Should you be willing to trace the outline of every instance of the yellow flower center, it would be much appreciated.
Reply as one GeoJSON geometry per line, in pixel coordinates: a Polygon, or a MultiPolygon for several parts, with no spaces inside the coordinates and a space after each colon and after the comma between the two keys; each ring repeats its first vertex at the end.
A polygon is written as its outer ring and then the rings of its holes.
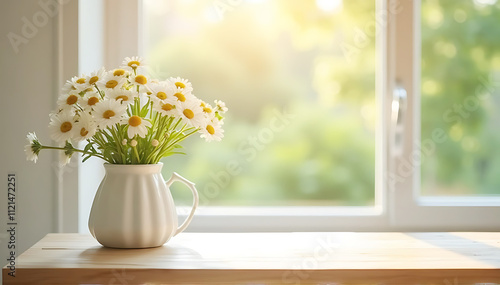
{"type": "Polygon", "coordinates": [[[128,122],[130,126],[135,127],[139,126],[141,124],[142,120],[139,116],[134,115],[129,118],[128,122]]]}
{"type": "Polygon", "coordinates": [[[178,93],[174,94],[175,98],[176,96],[178,100],[182,102],[185,102],[186,100],[185,96],[181,93],[178,93]]]}
{"type": "Polygon", "coordinates": [[[117,86],[118,84],[119,83],[115,80],[108,80],[110,81],[106,82],[106,88],[113,88],[117,86]]]}
{"type": "Polygon", "coordinates": [[[99,80],[99,77],[98,76],[94,76],[89,79],[89,84],[93,84],[99,80]]]}
{"type": "Polygon", "coordinates": [[[189,119],[193,119],[194,117],[194,113],[193,111],[189,109],[185,109],[183,112],[184,116],[188,118],[189,119]]]}
{"type": "Polygon", "coordinates": [[[162,110],[166,111],[170,111],[174,108],[173,105],[172,105],[168,103],[162,105],[162,110]]]}
{"type": "Polygon", "coordinates": [[[86,80],[84,79],[86,78],[78,78],[80,79],[76,80],[76,83],[80,84],[84,84],[86,80]]]}
{"type": "Polygon", "coordinates": [[[124,95],[119,95],[121,96],[117,96],[116,99],[116,100],[120,100],[121,99],[123,101],[127,101],[129,100],[128,96],[124,95]]]}
{"type": "Polygon", "coordinates": [[[115,116],[115,112],[112,110],[107,110],[103,113],[102,117],[106,119],[110,119],[111,117],[115,116]]]}
{"type": "Polygon", "coordinates": [[[211,113],[212,111],[213,110],[207,107],[204,107],[203,110],[203,112],[207,113],[211,113]]]}
{"type": "Polygon", "coordinates": [[[63,133],[69,132],[72,128],[72,123],[70,122],[65,122],[63,123],[62,123],[60,127],[60,131],[63,133]]]}
{"type": "Polygon", "coordinates": [[[209,134],[214,135],[215,131],[214,127],[210,125],[207,125],[206,130],[207,130],[209,134]]]}
{"type": "Polygon", "coordinates": [[[128,64],[128,66],[133,68],[134,69],[138,66],[140,66],[140,62],[138,61],[130,61],[128,64]]]}
{"type": "Polygon", "coordinates": [[[84,137],[89,133],[88,130],[84,129],[86,128],[81,128],[80,133],[81,136],[84,137]]]}
{"type": "Polygon", "coordinates": [[[167,98],[167,97],[166,93],[162,92],[158,92],[156,96],[158,96],[156,97],[163,100],[167,98]]]}
{"type": "Polygon", "coordinates": [[[88,105],[92,106],[99,102],[99,98],[95,97],[90,97],[88,100],[88,105]]]}
{"type": "Polygon", "coordinates": [[[78,100],[78,97],[75,95],[72,95],[68,96],[68,97],[66,101],[67,105],[71,105],[75,104],[78,100]]]}
{"type": "Polygon", "coordinates": [[[185,84],[181,82],[176,82],[175,85],[176,87],[184,89],[185,88],[185,84]]]}
{"type": "Polygon", "coordinates": [[[135,82],[140,84],[143,85],[147,83],[147,78],[143,75],[137,75],[135,78],[135,82]]]}
{"type": "Polygon", "coordinates": [[[115,71],[114,69],[113,75],[116,76],[121,76],[125,74],[125,70],[121,69],[116,69],[115,71]]]}

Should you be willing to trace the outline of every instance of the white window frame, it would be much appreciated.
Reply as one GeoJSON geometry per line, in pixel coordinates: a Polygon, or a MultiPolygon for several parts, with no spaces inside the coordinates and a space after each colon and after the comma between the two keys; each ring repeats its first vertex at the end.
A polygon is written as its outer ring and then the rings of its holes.
{"type": "MultiPolygon", "coordinates": [[[[445,198],[423,199],[418,197],[420,186],[420,166],[418,162],[414,163],[414,170],[410,176],[403,173],[401,166],[417,150],[414,142],[420,139],[420,46],[420,0],[378,0],[375,24],[379,30],[376,41],[379,63],[377,72],[376,85],[380,116],[376,142],[376,207],[210,207],[200,208],[188,229],[190,231],[219,232],[290,231],[490,231],[498,229],[500,225],[500,207],[500,199],[459,199],[445,198]],[[403,125],[397,127],[403,130],[402,148],[397,151],[394,141],[395,126],[391,124],[391,111],[393,107],[393,91],[396,87],[396,82],[406,89],[407,97],[403,125]]],[[[104,26],[105,30],[104,51],[104,63],[107,68],[119,65],[124,56],[142,55],[142,32],[144,27],[141,21],[142,9],[142,0],[123,1],[117,0],[104,1],[104,26]],[[138,28],[124,31],[123,27],[133,25],[138,28]]]]}
{"type": "Polygon", "coordinates": [[[394,89],[394,82],[398,82],[407,89],[407,97],[408,111],[404,124],[405,135],[402,154],[394,159],[391,170],[394,175],[399,178],[390,190],[392,219],[390,226],[400,230],[449,231],[491,231],[500,229],[500,197],[434,197],[419,197],[421,187],[420,182],[420,159],[412,160],[415,153],[421,153],[419,148],[421,124],[420,90],[421,32],[420,14],[421,0],[400,0],[403,8],[396,18],[395,25],[391,27],[390,33],[394,33],[393,42],[394,64],[394,76],[390,83],[390,90],[394,89]],[[404,166],[413,161],[414,172],[411,176],[405,175],[404,166]]]}

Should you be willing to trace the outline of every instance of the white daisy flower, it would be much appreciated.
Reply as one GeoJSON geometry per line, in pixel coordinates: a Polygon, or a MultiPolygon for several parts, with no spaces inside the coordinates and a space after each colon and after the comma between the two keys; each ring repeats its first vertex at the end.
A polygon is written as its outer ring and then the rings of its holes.
{"type": "Polygon", "coordinates": [[[220,125],[219,120],[216,119],[211,121],[201,127],[199,131],[201,133],[201,137],[205,139],[207,142],[214,141],[221,141],[224,135],[223,136],[224,131],[222,128],[221,123],[220,125]]]}
{"type": "Polygon", "coordinates": [[[81,97],[78,93],[77,91],[70,91],[69,93],[60,95],[57,102],[58,107],[63,110],[69,110],[74,107],[75,108],[78,106],[81,101],[81,97]]]}
{"type": "Polygon", "coordinates": [[[121,89],[126,82],[126,79],[122,77],[116,77],[111,74],[109,74],[103,79],[104,80],[98,83],[99,89],[100,87],[102,92],[103,90],[104,89],[121,89]]]}
{"type": "Polygon", "coordinates": [[[144,67],[144,60],[140,57],[135,56],[133,57],[126,57],[122,63],[122,68],[125,69],[130,70],[132,73],[134,70],[137,71],[142,70],[144,67]]]}
{"type": "Polygon", "coordinates": [[[38,158],[38,154],[36,154],[33,150],[32,145],[26,145],[24,150],[25,150],[26,157],[28,161],[34,161],[32,162],[36,163],[38,158]]]}
{"type": "Polygon", "coordinates": [[[129,81],[131,85],[143,87],[147,86],[148,82],[148,78],[145,75],[139,74],[135,75],[131,75],[129,78],[129,81]]]}
{"type": "Polygon", "coordinates": [[[216,106],[216,111],[222,114],[228,111],[228,108],[227,108],[225,103],[223,101],[219,100],[215,100],[214,102],[216,106]]]}
{"type": "Polygon", "coordinates": [[[115,77],[119,77],[124,78],[128,77],[130,73],[129,72],[128,70],[122,69],[115,69],[110,73],[115,77]]]}
{"type": "Polygon", "coordinates": [[[175,91],[174,95],[173,95],[179,103],[184,103],[193,101],[197,101],[196,97],[195,96],[191,94],[191,92],[185,89],[177,88],[175,91]]]}
{"type": "Polygon", "coordinates": [[[172,77],[168,79],[168,83],[169,82],[175,86],[177,88],[183,89],[184,90],[190,92],[193,90],[192,85],[187,79],[185,79],[178,77],[174,78],[172,77]]]}
{"type": "Polygon", "coordinates": [[[81,99],[79,103],[81,107],[85,110],[90,110],[98,103],[102,100],[100,95],[96,92],[92,91],[93,92],[87,92],[81,99]]]}
{"type": "Polygon", "coordinates": [[[91,73],[89,77],[88,75],[88,84],[90,85],[99,84],[103,81],[107,74],[106,73],[103,67],[100,69],[91,73]]]}
{"type": "Polygon", "coordinates": [[[200,102],[196,100],[191,100],[193,101],[187,101],[178,105],[179,111],[179,115],[182,120],[192,126],[197,128],[203,125],[206,120],[202,109],[200,105],[200,102]]]}
{"type": "Polygon", "coordinates": [[[64,151],[59,151],[59,164],[60,166],[64,166],[68,164],[69,163],[71,159],[71,155],[69,155],[64,151]]]}
{"type": "Polygon", "coordinates": [[[121,89],[114,89],[110,91],[106,93],[106,94],[109,99],[113,99],[122,103],[129,104],[130,104],[134,103],[134,99],[140,95],[138,93],[131,90],[121,89]]]}
{"type": "Polygon", "coordinates": [[[215,117],[215,112],[212,106],[211,107],[208,103],[201,101],[200,105],[202,109],[205,116],[211,120],[215,117]]]}
{"type": "Polygon", "coordinates": [[[64,111],[56,114],[51,114],[50,119],[49,129],[51,133],[51,138],[55,141],[59,143],[64,143],[72,138],[74,131],[74,116],[72,113],[64,111]]]}
{"type": "Polygon", "coordinates": [[[127,134],[129,138],[133,138],[137,135],[142,138],[143,138],[147,135],[148,131],[147,127],[151,127],[153,125],[149,121],[145,119],[135,115],[130,117],[124,122],[128,125],[128,127],[127,134]]]}
{"type": "Polygon", "coordinates": [[[90,86],[88,82],[88,78],[86,75],[82,75],[80,76],[76,76],[71,79],[71,82],[74,87],[79,92],[86,90],[87,90],[90,86]]]}
{"type": "Polygon", "coordinates": [[[171,99],[175,99],[173,95],[176,93],[176,89],[175,89],[170,86],[165,82],[158,82],[160,83],[149,84],[150,92],[148,92],[148,94],[152,99],[152,100],[156,102],[160,100],[163,102],[166,102],[163,100],[171,99]]]}
{"type": "Polygon", "coordinates": [[[121,102],[114,100],[105,100],[100,102],[95,105],[93,114],[97,125],[99,129],[104,129],[115,124],[120,122],[127,109],[127,105],[121,103],[121,102]]]}
{"type": "Polygon", "coordinates": [[[32,161],[33,161],[35,164],[38,158],[38,155],[41,149],[41,145],[35,133],[34,132],[32,133],[28,133],[27,138],[29,144],[25,146],[25,151],[27,159],[27,160],[32,161]]]}
{"type": "Polygon", "coordinates": [[[74,126],[75,132],[73,138],[76,142],[82,141],[90,138],[95,134],[97,127],[91,115],[86,113],[82,113],[79,118],[77,122],[75,122],[74,126]]]}
{"type": "Polygon", "coordinates": [[[180,117],[179,110],[176,106],[174,102],[169,101],[165,100],[166,101],[161,100],[163,101],[154,102],[153,105],[153,109],[159,113],[163,116],[165,116],[180,117]]]}
{"type": "Polygon", "coordinates": [[[76,91],[77,89],[78,88],[74,87],[73,82],[68,80],[67,80],[65,84],[63,86],[61,90],[62,93],[65,94],[66,94],[72,91],[76,91]]]}

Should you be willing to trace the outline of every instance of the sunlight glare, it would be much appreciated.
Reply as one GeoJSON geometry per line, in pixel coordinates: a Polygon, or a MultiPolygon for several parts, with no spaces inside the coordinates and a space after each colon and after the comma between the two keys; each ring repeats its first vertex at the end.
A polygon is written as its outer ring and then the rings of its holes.
{"type": "Polygon", "coordinates": [[[475,0],[473,1],[476,6],[485,7],[483,6],[493,5],[497,3],[497,0],[475,0]]]}
{"type": "Polygon", "coordinates": [[[342,8],[343,0],[316,0],[316,4],[319,9],[325,12],[331,13],[336,12],[342,8]]]}

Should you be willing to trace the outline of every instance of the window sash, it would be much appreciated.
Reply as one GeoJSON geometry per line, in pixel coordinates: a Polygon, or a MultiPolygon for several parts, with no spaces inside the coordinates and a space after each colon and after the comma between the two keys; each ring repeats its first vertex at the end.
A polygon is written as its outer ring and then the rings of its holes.
{"type": "Polygon", "coordinates": [[[444,198],[419,197],[420,187],[420,163],[416,162],[412,165],[413,170],[410,176],[405,173],[403,163],[410,161],[413,153],[421,153],[414,142],[420,142],[421,115],[420,96],[420,71],[421,49],[420,13],[421,1],[401,0],[388,0],[392,2],[399,1],[401,6],[401,12],[397,15],[393,25],[389,24],[389,34],[394,35],[388,39],[389,46],[394,48],[390,52],[393,56],[392,63],[394,70],[388,84],[393,90],[396,81],[401,84],[407,89],[407,112],[404,124],[405,132],[401,156],[397,157],[391,161],[391,176],[399,179],[392,179],[389,192],[390,199],[389,208],[391,219],[390,227],[395,229],[431,231],[485,231],[498,229],[500,222],[496,217],[500,217],[500,198],[487,199],[479,197],[461,198],[448,197],[444,198]]]}

